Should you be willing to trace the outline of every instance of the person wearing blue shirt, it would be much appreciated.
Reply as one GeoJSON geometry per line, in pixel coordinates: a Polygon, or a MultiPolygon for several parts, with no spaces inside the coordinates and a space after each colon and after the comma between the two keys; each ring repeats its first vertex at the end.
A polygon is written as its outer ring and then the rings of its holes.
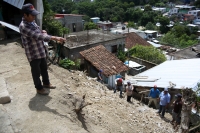
{"type": "Polygon", "coordinates": [[[148,106],[150,106],[153,101],[156,107],[157,109],[158,107],[158,101],[157,103],[158,99],[159,95],[160,95],[160,91],[158,90],[156,85],[155,84],[153,88],[151,88],[149,95],[150,99],[149,97],[149,101],[148,106]]]}
{"type": "Polygon", "coordinates": [[[165,110],[168,105],[169,105],[171,96],[168,92],[168,88],[164,88],[164,89],[163,93],[162,91],[159,97],[160,101],[160,105],[158,113],[159,115],[161,112],[161,118],[163,118],[165,114],[165,110]]]}

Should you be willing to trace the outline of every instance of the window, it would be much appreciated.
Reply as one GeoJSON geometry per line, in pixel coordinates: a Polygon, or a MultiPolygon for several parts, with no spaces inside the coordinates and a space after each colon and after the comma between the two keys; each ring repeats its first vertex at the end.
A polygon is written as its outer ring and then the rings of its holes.
{"type": "Polygon", "coordinates": [[[111,52],[113,53],[117,53],[117,45],[113,45],[112,47],[111,45],[111,52]]]}

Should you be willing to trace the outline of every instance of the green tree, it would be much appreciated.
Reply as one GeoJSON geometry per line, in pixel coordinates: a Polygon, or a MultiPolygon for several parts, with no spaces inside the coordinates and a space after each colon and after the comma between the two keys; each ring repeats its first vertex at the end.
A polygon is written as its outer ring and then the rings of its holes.
{"type": "Polygon", "coordinates": [[[152,46],[145,46],[141,45],[137,45],[133,47],[128,51],[130,55],[146,60],[154,63],[159,64],[165,61],[166,61],[166,57],[165,56],[162,52],[162,51],[159,50],[152,46]]]}
{"type": "Polygon", "coordinates": [[[173,46],[179,48],[184,48],[198,43],[198,40],[196,39],[197,37],[196,35],[192,34],[190,36],[186,34],[186,33],[181,27],[179,30],[180,34],[174,30],[175,31],[172,31],[168,32],[165,36],[161,38],[161,43],[173,46]],[[182,35],[181,33],[182,30],[182,35]]]}
{"type": "Polygon", "coordinates": [[[200,0],[196,0],[198,1],[195,1],[194,5],[199,8],[200,8],[200,0]]]}
{"type": "Polygon", "coordinates": [[[72,12],[74,10],[75,6],[75,4],[70,0],[55,0],[50,2],[51,5],[51,9],[56,13],[67,13],[67,14],[72,12]]]}
{"type": "Polygon", "coordinates": [[[95,23],[91,22],[88,22],[84,24],[84,30],[86,30],[97,29],[97,25],[95,23]]]}
{"type": "Polygon", "coordinates": [[[128,21],[133,21],[137,22],[141,19],[142,15],[140,14],[143,14],[143,11],[139,8],[134,9],[136,8],[128,8],[125,13],[125,20],[128,21]]]}
{"type": "Polygon", "coordinates": [[[145,27],[147,31],[148,30],[155,30],[156,29],[154,24],[152,22],[148,22],[145,27]]]}
{"type": "Polygon", "coordinates": [[[46,1],[47,0],[43,0],[44,5],[44,9],[43,24],[43,29],[45,29],[48,33],[49,34],[58,36],[62,36],[67,33],[69,33],[69,29],[64,27],[63,27],[61,23],[55,20],[54,19],[54,13],[50,10],[50,6],[49,5],[46,1]]]}
{"type": "Polygon", "coordinates": [[[144,10],[146,12],[152,11],[152,6],[150,5],[145,5],[144,10]]]}
{"type": "Polygon", "coordinates": [[[125,45],[121,44],[118,46],[117,54],[118,60],[119,58],[122,62],[126,62],[125,61],[127,58],[126,52],[124,50],[124,46],[125,45]]]}
{"type": "Polygon", "coordinates": [[[141,26],[146,26],[147,23],[150,22],[154,23],[154,19],[151,12],[144,12],[141,18],[140,23],[141,21],[141,26]]]}
{"type": "Polygon", "coordinates": [[[166,26],[169,25],[170,20],[169,19],[169,18],[162,16],[158,16],[157,18],[156,16],[156,21],[160,23],[161,24],[160,29],[161,33],[167,33],[169,31],[169,27],[166,26]]]}
{"type": "Polygon", "coordinates": [[[156,3],[155,6],[158,7],[165,7],[166,5],[162,2],[158,3],[156,3]]]}

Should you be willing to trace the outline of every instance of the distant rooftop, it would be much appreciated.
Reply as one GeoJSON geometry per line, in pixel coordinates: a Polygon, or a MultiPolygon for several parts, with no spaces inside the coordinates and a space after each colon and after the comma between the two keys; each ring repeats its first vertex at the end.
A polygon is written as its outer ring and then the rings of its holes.
{"type": "Polygon", "coordinates": [[[94,18],[89,18],[92,19],[101,19],[98,17],[92,17],[94,18]]]}
{"type": "Polygon", "coordinates": [[[112,24],[112,22],[108,21],[98,21],[97,24],[112,24]]]}
{"type": "Polygon", "coordinates": [[[125,38],[125,36],[121,35],[112,34],[106,31],[98,30],[89,30],[88,35],[87,37],[87,31],[84,31],[71,33],[65,36],[65,37],[67,40],[65,44],[63,45],[71,49],[84,46],[87,45],[89,45],[103,42],[117,39],[125,38]]]}
{"type": "Polygon", "coordinates": [[[59,17],[70,16],[83,16],[85,15],[75,14],[55,14],[55,17],[59,17]]]}
{"type": "Polygon", "coordinates": [[[150,30],[145,30],[144,32],[148,34],[156,33],[158,31],[150,30]]]}
{"type": "Polygon", "coordinates": [[[194,45],[186,48],[178,51],[176,52],[170,53],[169,55],[173,56],[177,59],[187,59],[198,58],[200,57],[198,57],[196,52],[192,51],[192,47],[196,47],[197,50],[200,51],[200,44],[196,44],[198,45],[194,45]]]}
{"type": "Polygon", "coordinates": [[[174,7],[178,8],[182,8],[187,9],[194,8],[195,6],[181,5],[177,5],[174,7]]]}

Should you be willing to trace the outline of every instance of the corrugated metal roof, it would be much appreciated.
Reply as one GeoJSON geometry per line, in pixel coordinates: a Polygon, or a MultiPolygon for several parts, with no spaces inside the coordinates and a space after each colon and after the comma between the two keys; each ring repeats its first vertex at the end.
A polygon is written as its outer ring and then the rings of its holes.
{"type": "Polygon", "coordinates": [[[4,1],[20,9],[21,9],[23,5],[25,0],[2,0],[4,1]]]}
{"type": "Polygon", "coordinates": [[[19,32],[19,27],[15,26],[5,22],[1,21],[0,20],[0,24],[1,24],[19,33],[20,31],[19,32]]]}
{"type": "Polygon", "coordinates": [[[148,76],[148,79],[159,79],[154,82],[144,82],[139,81],[137,82],[137,86],[140,86],[151,87],[155,85],[156,85],[160,88],[168,87],[170,86],[169,83],[170,81],[175,84],[176,84],[175,89],[179,89],[184,86],[184,87],[195,88],[198,82],[200,82],[200,59],[185,59],[183,60],[177,60],[165,61],[165,62],[150,69],[144,72],[137,75],[135,76],[148,76]]]}

